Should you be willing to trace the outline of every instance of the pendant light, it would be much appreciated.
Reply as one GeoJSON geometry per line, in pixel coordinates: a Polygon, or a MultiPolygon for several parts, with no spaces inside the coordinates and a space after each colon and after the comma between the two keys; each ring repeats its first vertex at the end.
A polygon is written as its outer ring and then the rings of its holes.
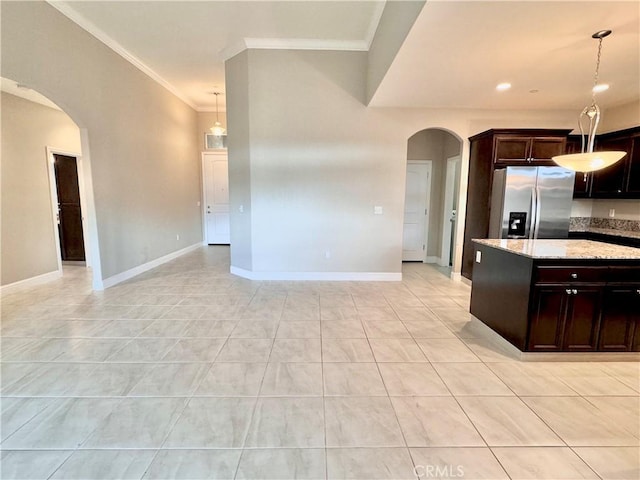
{"type": "Polygon", "coordinates": [[[213,127],[210,128],[211,133],[216,136],[222,136],[226,134],[226,130],[224,129],[222,125],[219,121],[218,102],[218,97],[220,94],[220,92],[212,92],[216,99],[216,122],[215,122],[213,127]]]}
{"type": "Polygon", "coordinates": [[[583,109],[578,118],[578,123],[581,134],[581,153],[563,155],[552,157],[553,161],[559,165],[567,169],[579,172],[589,172],[599,170],[614,164],[625,156],[627,152],[619,151],[593,151],[597,128],[599,123],[601,114],[600,109],[596,103],[595,99],[595,95],[598,90],[598,78],[601,54],[602,44],[603,39],[612,33],[611,30],[601,30],[591,36],[599,41],[591,104],[583,109]],[[588,128],[585,140],[585,127],[582,125],[588,121],[588,128]]]}

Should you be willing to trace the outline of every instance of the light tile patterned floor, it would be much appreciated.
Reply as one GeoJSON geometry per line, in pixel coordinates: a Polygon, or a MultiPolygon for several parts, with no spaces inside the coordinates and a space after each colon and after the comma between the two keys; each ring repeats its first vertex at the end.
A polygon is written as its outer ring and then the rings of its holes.
{"type": "Polygon", "coordinates": [[[64,279],[24,292],[5,295],[2,300],[2,381],[1,478],[44,479],[325,479],[419,479],[442,478],[487,479],[638,479],[640,475],[640,365],[636,363],[527,363],[516,360],[484,325],[468,315],[469,287],[450,281],[442,269],[420,264],[405,264],[403,282],[253,282],[229,275],[229,248],[208,246],[104,292],[92,292],[85,268],[66,267],[64,279]]]}

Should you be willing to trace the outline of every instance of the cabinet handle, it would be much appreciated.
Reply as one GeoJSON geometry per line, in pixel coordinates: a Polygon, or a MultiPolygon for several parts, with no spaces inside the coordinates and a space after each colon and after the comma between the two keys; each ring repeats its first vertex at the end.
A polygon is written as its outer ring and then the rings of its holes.
{"type": "Polygon", "coordinates": [[[566,293],[569,295],[573,294],[572,293],[572,290],[570,289],[566,289],[566,293]]]}
{"type": "Polygon", "coordinates": [[[578,277],[577,273],[571,273],[571,275],[570,275],[572,279],[577,279],[578,277]]]}
{"type": "Polygon", "coordinates": [[[578,292],[576,289],[573,289],[572,292],[575,296],[578,292]]]}
{"type": "Polygon", "coordinates": [[[640,289],[637,289],[636,292],[639,296],[640,294],[640,289]]]}

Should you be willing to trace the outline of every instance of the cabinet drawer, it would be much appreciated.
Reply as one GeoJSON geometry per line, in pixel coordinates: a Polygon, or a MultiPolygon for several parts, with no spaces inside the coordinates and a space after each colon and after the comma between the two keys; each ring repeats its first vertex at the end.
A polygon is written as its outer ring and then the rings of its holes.
{"type": "Polygon", "coordinates": [[[608,279],[607,279],[609,283],[625,283],[640,284],[640,266],[636,267],[632,266],[626,266],[624,267],[610,267],[609,270],[608,279]]]}
{"type": "Polygon", "coordinates": [[[605,282],[607,279],[608,267],[565,267],[545,266],[536,268],[534,281],[537,283],[547,283],[598,282],[605,282]]]}

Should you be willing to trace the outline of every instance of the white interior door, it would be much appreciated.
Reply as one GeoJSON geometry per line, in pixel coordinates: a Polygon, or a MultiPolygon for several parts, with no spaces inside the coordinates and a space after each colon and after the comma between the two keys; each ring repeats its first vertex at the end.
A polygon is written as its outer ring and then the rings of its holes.
{"type": "Polygon", "coordinates": [[[403,237],[403,261],[426,261],[426,250],[429,213],[429,203],[431,176],[431,161],[423,162],[408,162],[407,167],[403,237]]]}
{"type": "Polygon", "coordinates": [[[208,244],[230,244],[229,196],[228,162],[226,153],[216,153],[203,153],[203,177],[205,237],[208,244]]]}

